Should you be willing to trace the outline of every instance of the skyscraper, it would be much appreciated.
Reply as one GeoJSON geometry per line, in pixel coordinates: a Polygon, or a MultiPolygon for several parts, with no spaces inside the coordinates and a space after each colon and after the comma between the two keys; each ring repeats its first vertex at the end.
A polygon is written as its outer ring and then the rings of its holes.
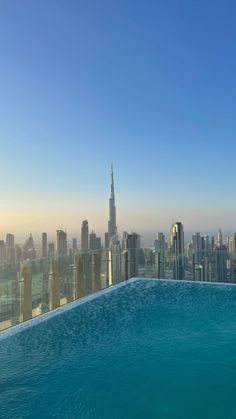
{"type": "Polygon", "coordinates": [[[205,252],[209,252],[211,250],[210,239],[208,235],[205,235],[204,238],[204,250],[205,252]]]}
{"type": "Polygon", "coordinates": [[[114,184],[113,167],[113,163],[111,166],[111,180],[110,189],[109,208],[109,214],[108,227],[108,231],[105,235],[105,248],[109,248],[110,239],[117,233],[116,218],[116,210],[115,201],[114,184]]]}
{"type": "Polygon", "coordinates": [[[202,240],[201,236],[199,232],[195,232],[193,236],[192,235],[193,251],[193,255],[194,263],[200,264],[200,263],[202,259],[202,250],[203,252],[202,245],[202,240]]]}
{"type": "Polygon", "coordinates": [[[123,238],[122,242],[123,246],[122,261],[122,268],[124,279],[126,279],[139,276],[138,275],[138,267],[140,251],[141,246],[140,239],[140,235],[136,233],[133,233],[129,234],[126,232],[123,233],[123,238]]]}
{"type": "Polygon", "coordinates": [[[81,250],[83,251],[87,251],[89,248],[89,229],[88,222],[89,221],[85,220],[82,222],[81,231],[81,250]]]}
{"type": "Polygon", "coordinates": [[[3,264],[5,262],[6,258],[6,248],[4,240],[0,240],[0,264],[3,264]]]}
{"type": "Polygon", "coordinates": [[[154,243],[155,249],[154,261],[155,265],[156,276],[159,278],[165,278],[165,253],[166,249],[165,240],[165,235],[162,233],[158,233],[158,236],[154,243]]]}
{"type": "Polygon", "coordinates": [[[121,248],[118,235],[114,235],[111,239],[110,241],[109,260],[111,264],[111,269],[109,269],[109,273],[110,277],[109,284],[114,284],[120,282],[122,278],[121,277],[121,248]]]}
{"type": "Polygon", "coordinates": [[[7,233],[6,236],[6,246],[8,247],[12,247],[13,249],[14,245],[14,235],[9,233],[7,233]]]}
{"type": "Polygon", "coordinates": [[[67,255],[67,235],[65,231],[61,230],[57,230],[57,254],[58,256],[62,256],[67,255]]]}
{"type": "Polygon", "coordinates": [[[184,246],[184,235],[183,224],[180,222],[176,222],[176,223],[172,225],[171,234],[171,249],[173,265],[173,278],[181,280],[184,279],[185,273],[185,267],[184,246]]]}
{"type": "Polygon", "coordinates": [[[92,250],[100,250],[101,248],[101,238],[96,236],[96,235],[93,230],[92,231],[89,235],[89,249],[92,250]]]}
{"type": "Polygon", "coordinates": [[[227,250],[226,246],[222,244],[222,246],[216,246],[214,252],[215,272],[215,281],[218,282],[227,282],[227,250]]]}
{"type": "Polygon", "coordinates": [[[215,275],[215,280],[218,282],[227,282],[227,252],[228,254],[227,248],[223,243],[223,239],[221,229],[220,227],[217,236],[217,242],[214,249],[214,255],[215,275]]]}
{"type": "Polygon", "coordinates": [[[31,233],[29,237],[30,238],[27,238],[23,246],[23,257],[25,260],[28,259],[32,260],[36,258],[36,253],[34,245],[34,241],[31,233]]]}
{"type": "Polygon", "coordinates": [[[15,263],[18,264],[21,262],[22,258],[22,248],[18,245],[16,243],[15,248],[15,263]]]}
{"type": "Polygon", "coordinates": [[[217,247],[222,247],[223,243],[222,232],[221,233],[221,228],[219,228],[217,235],[217,247]]]}
{"type": "Polygon", "coordinates": [[[48,257],[54,257],[55,255],[55,244],[53,242],[49,242],[51,243],[48,243],[48,257]]]}
{"type": "Polygon", "coordinates": [[[47,233],[45,232],[43,233],[42,234],[42,257],[47,257],[47,233]]]}
{"type": "Polygon", "coordinates": [[[72,250],[74,254],[77,250],[77,240],[78,239],[74,238],[72,240],[72,250]]]}
{"type": "Polygon", "coordinates": [[[233,236],[229,237],[228,242],[229,264],[230,272],[230,281],[232,282],[236,282],[236,235],[234,232],[233,236]]]}
{"type": "Polygon", "coordinates": [[[15,252],[14,235],[9,233],[7,234],[6,235],[6,259],[7,263],[14,264],[15,262],[15,252]]]}

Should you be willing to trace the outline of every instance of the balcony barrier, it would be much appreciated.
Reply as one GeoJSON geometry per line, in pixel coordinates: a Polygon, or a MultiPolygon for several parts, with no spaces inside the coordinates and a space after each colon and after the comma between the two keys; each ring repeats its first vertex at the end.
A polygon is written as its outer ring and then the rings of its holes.
{"type": "Polygon", "coordinates": [[[135,276],[151,278],[182,279],[206,281],[235,282],[236,269],[234,264],[226,265],[226,259],[217,252],[217,259],[214,254],[206,254],[198,258],[196,263],[194,257],[190,262],[181,256],[181,259],[162,257],[159,253],[151,252],[147,258],[141,257],[135,248],[122,252],[112,250],[106,250],[79,252],[65,256],[38,259],[24,262],[18,265],[8,265],[0,266],[0,331],[52,310],[60,306],[98,291],[135,276]]]}

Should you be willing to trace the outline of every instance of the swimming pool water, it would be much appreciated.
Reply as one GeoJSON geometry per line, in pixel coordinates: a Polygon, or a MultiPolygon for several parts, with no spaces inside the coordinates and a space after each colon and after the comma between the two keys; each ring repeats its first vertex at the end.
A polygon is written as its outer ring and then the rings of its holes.
{"type": "Polygon", "coordinates": [[[18,332],[0,334],[0,418],[76,418],[83,419],[100,418],[105,419],[132,418],[218,419],[236,419],[235,397],[236,393],[236,286],[207,284],[179,281],[164,281],[143,279],[130,282],[83,304],[72,304],[71,309],[59,311],[57,315],[49,316],[43,321],[32,321],[22,330],[18,332]]]}

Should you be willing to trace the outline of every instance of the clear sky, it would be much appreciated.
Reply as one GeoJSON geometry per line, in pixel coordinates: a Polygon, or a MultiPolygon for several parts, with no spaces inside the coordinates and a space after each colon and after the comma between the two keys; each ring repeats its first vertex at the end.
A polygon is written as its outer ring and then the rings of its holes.
{"type": "Polygon", "coordinates": [[[236,47],[236,0],[20,0],[0,0],[0,155],[1,171],[0,194],[0,236],[9,231],[19,233],[33,231],[53,231],[61,225],[72,231],[79,231],[81,222],[85,217],[96,231],[105,231],[107,224],[110,161],[114,163],[118,229],[163,231],[167,229],[173,220],[182,220],[187,230],[201,230],[221,228],[236,230],[236,47]]]}

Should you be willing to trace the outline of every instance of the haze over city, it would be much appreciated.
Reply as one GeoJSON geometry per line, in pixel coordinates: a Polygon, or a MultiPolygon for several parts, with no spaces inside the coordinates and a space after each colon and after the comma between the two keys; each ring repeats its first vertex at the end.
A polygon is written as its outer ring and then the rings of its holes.
{"type": "Polygon", "coordinates": [[[52,234],[61,225],[73,234],[79,231],[83,219],[88,219],[91,227],[102,234],[107,228],[110,161],[114,161],[117,214],[118,231],[133,230],[145,234],[168,230],[173,220],[182,220],[186,231],[216,232],[221,225],[223,232],[235,230],[235,210],[236,200],[233,188],[235,179],[236,125],[234,101],[236,87],[234,81],[236,68],[234,19],[236,6],[234,1],[214,1],[214,10],[211,2],[181,1],[149,2],[148,7],[144,0],[111,2],[105,1],[47,1],[33,2],[25,0],[19,2],[2,1],[0,5],[1,66],[0,95],[0,157],[2,174],[0,188],[0,230],[3,235],[10,231],[21,237],[31,231],[36,234],[45,231],[52,234]]]}

